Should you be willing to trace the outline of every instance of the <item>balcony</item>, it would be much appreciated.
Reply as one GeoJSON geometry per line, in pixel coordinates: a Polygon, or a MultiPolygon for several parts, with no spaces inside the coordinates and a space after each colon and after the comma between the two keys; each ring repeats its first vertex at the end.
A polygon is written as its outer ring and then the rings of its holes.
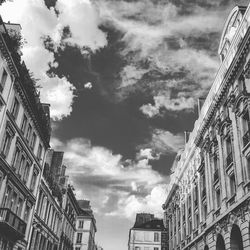
{"type": "Polygon", "coordinates": [[[0,235],[5,235],[9,238],[10,238],[14,241],[24,238],[26,229],[26,223],[22,220],[8,208],[0,208],[0,235]]]}
{"type": "Polygon", "coordinates": [[[217,168],[214,173],[214,183],[218,181],[219,179],[219,173],[217,168]]]}
{"type": "Polygon", "coordinates": [[[243,147],[245,147],[250,141],[250,130],[249,130],[244,134],[243,139],[243,147]]]}
{"type": "Polygon", "coordinates": [[[230,152],[227,157],[226,160],[226,167],[229,167],[233,162],[233,156],[232,152],[230,152]]]}
{"type": "Polygon", "coordinates": [[[202,198],[203,200],[206,196],[206,188],[203,188],[202,193],[202,198]]]}

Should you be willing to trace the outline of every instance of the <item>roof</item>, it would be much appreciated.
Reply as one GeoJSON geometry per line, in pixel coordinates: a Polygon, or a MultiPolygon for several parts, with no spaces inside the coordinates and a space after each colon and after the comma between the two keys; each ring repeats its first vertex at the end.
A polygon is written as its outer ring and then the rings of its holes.
{"type": "Polygon", "coordinates": [[[161,219],[154,219],[150,221],[148,221],[146,222],[141,224],[137,222],[136,221],[132,229],[145,229],[150,230],[148,229],[155,230],[164,230],[165,228],[163,222],[163,220],[161,219]]]}

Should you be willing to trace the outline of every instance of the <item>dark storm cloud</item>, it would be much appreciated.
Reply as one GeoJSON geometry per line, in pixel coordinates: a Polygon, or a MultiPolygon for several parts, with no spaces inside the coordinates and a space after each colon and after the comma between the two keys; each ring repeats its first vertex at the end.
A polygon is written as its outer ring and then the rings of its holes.
{"type": "MultiPolygon", "coordinates": [[[[164,129],[174,134],[181,133],[185,130],[192,130],[193,123],[197,116],[195,104],[192,112],[183,110],[168,110],[163,99],[159,105],[159,115],[150,119],[140,111],[141,106],[149,104],[156,105],[154,97],[162,96],[168,93],[170,99],[177,100],[181,97],[186,99],[205,96],[210,85],[217,66],[217,49],[221,30],[206,23],[202,23],[200,28],[196,23],[196,28],[192,29],[193,22],[192,16],[199,21],[199,10],[208,18],[212,14],[211,10],[221,10],[223,6],[227,8],[232,5],[232,0],[227,3],[223,1],[183,1],[179,0],[173,1],[106,1],[95,1],[101,12],[105,6],[109,8],[107,13],[102,17],[101,30],[107,34],[108,45],[89,55],[83,55],[79,48],[67,46],[62,50],[58,50],[55,54],[55,59],[59,66],[50,70],[60,76],[66,76],[68,80],[74,84],[77,96],[70,119],[64,119],[53,134],[65,141],[71,138],[81,137],[90,139],[93,144],[106,147],[116,154],[120,154],[126,159],[135,157],[137,149],[149,144],[153,137],[153,129],[164,129]],[[197,57],[204,57],[204,65],[199,62],[192,64],[197,57]],[[94,87],[90,90],[85,89],[84,85],[89,82],[94,87]],[[191,17],[189,26],[185,24],[185,17],[191,17]],[[170,22],[172,27],[162,26],[165,22],[170,22]],[[192,55],[190,61],[182,61],[192,55]],[[139,30],[145,29],[145,36],[139,30]],[[132,26],[126,30],[126,24],[132,26]]],[[[175,153],[168,153],[151,162],[154,169],[162,173],[168,174],[175,153]]]]}

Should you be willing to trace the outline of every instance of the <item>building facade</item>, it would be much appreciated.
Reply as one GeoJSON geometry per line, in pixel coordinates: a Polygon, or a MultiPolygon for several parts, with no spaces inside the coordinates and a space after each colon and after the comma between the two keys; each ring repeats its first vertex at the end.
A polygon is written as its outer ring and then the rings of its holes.
{"type": "MultiPolygon", "coordinates": [[[[49,147],[50,133],[50,126],[49,107],[40,103],[39,97],[33,81],[25,65],[21,60],[19,52],[14,40],[9,34],[5,24],[0,19],[0,249],[15,249],[22,250],[27,248],[33,217],[36,202],[39,190],[39,185],[42,173],[47,148],[49,147]]],[[[10,23],[7,28],[11,28],[10,23]]],[[[15,30],[18,26],[19,25],[15,25],[15,30]]]]}
{"type": "Polygon", "coordinates": [[[136,220],[134,226],[130,229],[129,233],[128,248],[130,250],[167,250],[168,248],[166,238],[167,240],[167,231],[165,227],[164,228],[163,220],[154,218],[154,215],[150,214],[141,213],[136,215],[136,220]]]}
{"type": "Polygon", "coordinates": [[[62,189],[59,184],[58,177],[55,173],[54,169],[58,167],[61,169],[63,158],[63,152],[59,152],[49,149],[47,153],[46,160],[44,167],[40,185],[39,190],[39,195],[37,200],[35,212],[33,220],[31,237],[29,244],[29,250],[38,250],[42,249],[55,250],[59,249],[63,215],[62,204],[62,189]]]}
{"type": "Polygon", "coordinates": [[[77,250],[96,250],[95,239],[95,234],[97,230],[96,227],[96,221],[94,217],[93,212],[90,206],[90,202],[85,200],[79,200],[78,202],[80,209],[78,216],[77,214],[76,223],[76,230],[74,242],[74,249],[77,250]]]}
{"type": "Polygon", "coordinates": [[[250,121],[249,117],[250,97],[250,6],[246,7],[239,6],[234,8],[228,18],[223,31],[218,52],[221,60],[221,64],[211,89],[199,113],[199,117],[195,124],[183,151],[176,157],[165,202],[163,206],[165,217],[164,221],[169,228],[169,249],[229,250],[250,250],[250,131],[250,121]]]}

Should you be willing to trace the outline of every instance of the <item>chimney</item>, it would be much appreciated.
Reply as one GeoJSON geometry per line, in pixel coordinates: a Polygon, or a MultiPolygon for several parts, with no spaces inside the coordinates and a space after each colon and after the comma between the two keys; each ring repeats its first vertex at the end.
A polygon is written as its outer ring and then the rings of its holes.
{"type": "Polygon", "coordinates": [[[184,131],[185,144],[187,144],[189,139],[190,132],[186,131],[184,131]]]}
{"type": "Polygon", "coordinates": [[[205,99],[203,98],[198,98],[198,116],[200,116],[201,109],[204,103],[205,99]]]}

